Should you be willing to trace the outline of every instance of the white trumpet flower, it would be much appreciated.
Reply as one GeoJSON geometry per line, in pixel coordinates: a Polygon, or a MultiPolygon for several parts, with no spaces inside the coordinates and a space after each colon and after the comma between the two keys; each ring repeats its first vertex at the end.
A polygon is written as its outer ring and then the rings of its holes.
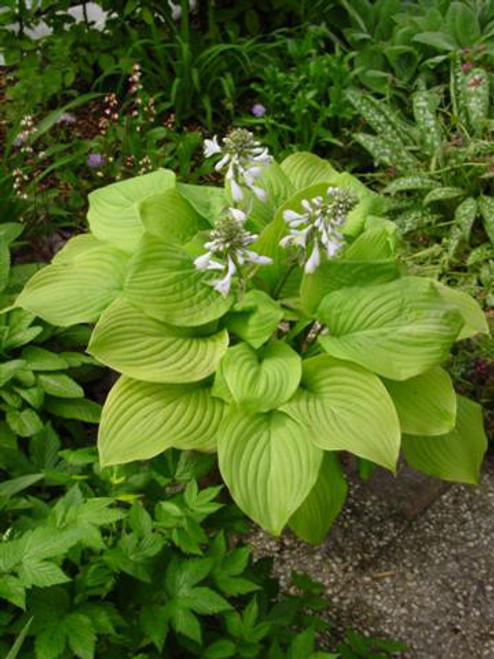
{"type": "Polygon", "coordinates": [[[272,263],[270,258],[262,256],[247,248],[257,239],[257,235],[247,231],[244,227],[247,217],[245,212],[237,208],[229,208],[225,217],[220,220],[215,228],[210,234],[210,240],[203,245],[208,251],[196,258],[194,262],[196,269],[204,271],[218,270],[224,273],[222,278],[212,282],[213,288],[225,297],[229,294],[234,275],[240,274],[239,269],[243,264],[264,265],[272,263]]]}
{"type": "Polygon", "coordinates": [[[330,259],[335,258],[346,242],[341,230],[349,211],[358,203],[358,198],[354,193],[334,187],[328,187],[325,200],[322,196],[301,200],[301,204],[303,211],[299,213],[289,208],[283,212],[283,219],[288,224],[289,232],[279,243],[282,248],[294,247],[300,252],[305,264],[304,271],[309,274],[315,272],[321,261],[321,251],[330,259]],[[310,249],[310,256],[306,258],[310,249]]]}
{"type": "Polygon", "coordinates": [[[204,154],[206,158],[219,154],[223,155],[215,166],[215,170],[224,172],[235,202],[241,201],[243,197],[242,185],[247,187],[262,201],[266,201],[266,193],[264,189],[255,183],[262,174],[263,170],[272,160],[267,149],[262,146],[252,133],[244,129],[233,129],[222,141],[220,146],[217,136],[204,141],[204,154]]]}

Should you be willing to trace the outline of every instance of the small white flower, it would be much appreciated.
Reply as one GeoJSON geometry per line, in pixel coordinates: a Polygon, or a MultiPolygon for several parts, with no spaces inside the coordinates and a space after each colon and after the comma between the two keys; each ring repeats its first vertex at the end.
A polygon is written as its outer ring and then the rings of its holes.
{"type": "Polygon", "coordinates": [[[216,136],[211,140],[205,140],[204,149],[205,158],[219,154],[223,155],[215,165],[215,171],[224,171],[226,180],[230,188],[233,199],[237,202],[243,200],[242,184],[248,188],[262,201],[266,201],[266,192],[256,182],[262,174],[265,166],[270,163],[272,159],[266,148],[262,147],[250,132],[244,129],[235,129],[224,138],[220,146],[216,136]]]}
{"type": "Polygon", "coordinates": [[[325,252],[327,259],[333,259],[345,245],[345,239],[340,230],[346,219],[348,213],[359,200],[355,194],[333,187],[328,187],[325,200],[321,195],[310,199],[303,199],[300,203],[305,212],[297,212],[289,208],[283,212],[283,219],[288,224],[289,232],[279,243],[282,248],[294,247],[298,250],[305,263],[305,272],[310,274],[316,270],[321,261],[321,251],[325,252]],[[308,250],[313,247],[309,258],[307,258],[308,250]]]}
{"type": "Polygon", "coordinates": [[[172,18],[175,22],[176,21],[180,20],[182,12],[181,6],[182,5],[173,3],[172,0],[168,0],[168,4],[170,8],[172,14],[172,18]]]}
{"type": "Polygon", "coordinates": [[[217,153],[221,153],[221,148],[218,142],[216,134],[212,139],[206,139],[204,142],[204,154],[206,158],[208,158],[217,153]]]}
{"type": "Polygon", "coordinates": [[[222,278],[211,283],[216,291],[225,296],[229,293],[233,278],[239,267],[245,264],[264,265],[273,263],[269,257],[262,256],[247,248],[256,240],[257,236],[247,231],[244,227],[247,217],[245,212],[237,208],[229,208],[226,215],[217,224],[215,229],[210,232],[210,240],[203,245],[207,251],[195,259],[194,263],[197,270],[205,271],[214,270],[220,270],[225,274],[222,278]]]}
{"type": "Polygon", "coordinates": [[[304,269],[306,273],[310,274],[314,272],[320,264],[320,259],[319,246],[316,240],[314,244],[311,256],[310,256],[305,265],[304,269]]]}

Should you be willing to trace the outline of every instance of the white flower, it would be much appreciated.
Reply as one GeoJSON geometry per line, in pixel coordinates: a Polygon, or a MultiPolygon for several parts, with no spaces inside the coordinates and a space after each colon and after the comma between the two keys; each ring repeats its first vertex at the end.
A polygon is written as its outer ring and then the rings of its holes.
{"type": "Polygon", "coordinates": [[[176,21],[180,20],[182,12],[181,6],[182,5],[173,3],[172,0],[168,0],[168,4],[170,8],[172,14],[172,18],[175,22],[176,21]]]}
{"type": "Polygon", "coordinates": [[[303,200],[299,203],[305,212],[297,212],[292,209],[288,209],[283,212],[283,219],[288,224],[289,232],[279,243],[282,248],[294,247],[300,252],[305,264],[305,273],[314,273],[321,261],[321,251],[325,253],[328,259],[334,258],[345,244],[345,239],[340,230],[346,219],[348,213],[358,201],[357,196],[339,188],[329,187],[325,199],[321,196],[303,200]],[[311,246],[312,250],[309,258],[306,257],[311,246]]]}
{"type": "Polygon", "coordinates": [[[210,232],[210,240],[203,245],[207,251],[195,259],[194,264],[197,270],[205,271],[220,270],[225,274],[222,278],[211,282],[215,290],[226,297],[229,293],[234,275],[238,273],[239,267],[245,264],[264,265],[273,263],[269,257],[262,256],[247,248],[257,239],[257,235],[248,232],[244,227],[247,217],[245,212],[237,208],[229,208],[226,215],[218,222],[215,229],[210,232]]]}
{"type": "Polygon", "coordinates": [[[242,185],[247,187],[262,201],[266,201],[266,195],[265,190],[255,183],[263,173],[264,167],[270,163],[272,159],[268,152],[254,137],[252,133],[244,129],[235,129],[224,138],[220,146],[216,136],[211,140],[205,140],[204,147],[205,158],[218,154],[222,156],[215,165],[215,171],[224,171],[226,180],[230,188],[233,199],[237,202],[243,199],[242,185]]]}
{"type": "Polygon", "coordinates": [[[218,142],[216,134],[212,139],[206,139],[204,142],[204,154],[206,158],[208,158],[217,153],[221,153],[221,148],[218,142]]]}

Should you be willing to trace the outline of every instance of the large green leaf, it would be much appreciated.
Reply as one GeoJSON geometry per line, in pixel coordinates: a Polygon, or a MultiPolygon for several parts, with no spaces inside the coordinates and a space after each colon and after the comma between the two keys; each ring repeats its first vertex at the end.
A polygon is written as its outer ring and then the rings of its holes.
{"type": "Polygon", "coordinates": [[[329,162],[311,153],[305,152],[298,152],[287,157],[281,164],[281,168],[288,177],[296,189],[305,188],[315,184],[328,181],[337,174],[336,170],[331,166],[329,162]]]}
{"type": "Polygon", "coordinates": [[[171,447],[208,451],[215,449],[217,433],[223,415],[224,403],[216,398],[212,398],[209,387],[203,384],[185,385],[171,385],[140,382],[123,376],[113,387],[104,405],[98,438],[98,446],[102,465],[109,465],[149,459],[171,447]]]}
{"type": "Polygon", "coordinates": [[[240,410],[232,410],[225,418],[220,428],[218,440],[218,454],[221,473],[235,501],[244,512],[269,532],[278,535],[293,514],[308,496],[317,479],[323,452],[312,443],[310,432],[287,415],[277,411],[250,415],[240,410]]]}
{"type": "Polygon", "coordinates": [[[257,349],[270,338],[273,333],[277,328],[283,316],[283,312],[279,304],[268,295],[262,291],[258,290],[251,290],[245,294],[241,300],[235,304],[232,310],[226,317],[226,325],[229,330],[257,349]]]}
{"type": "Polygon", "coordinates": [[[440,435],[449,432],[455,427],[456,417],[456,397],[451,379],[447,372],[439,367],[435,367],[424,373],[404,381],[385,380],[384,383],[392,399],[397,411],[402,432],[417,435],[440,435]]]}
{"type": "Polygon", "coordinates": [[[224,298],[207,283],[218,277],[218,273],[205,273],[197,270],[191,257],[182,247],[165,240],[146,234],[141,241],[139,249],[129,264],[129,274],[125,288],[126,295],[130,301],[149,315],[161,321],[176,325],[193,326],[203,325],[225,314],[232,302],[231,298],[224,298]]]}
{"type": "Polygon", "coordinates": [[[458,309],[463,319],[464,323],[457,340],[469,338],[479,333],[486,334],[490,334],[489,326],[484,312],[476,300],[466,292],[435,282],[441,296],[448,304],[458,309]]]}
{"type": "Polygon", "coordinates": [[[336,453],[325,452],[316,483],[303,503],[291,517],[289,523],[292,530],[303,540],[312,544],[318,544],[322,543],[331,526],[339,513],[346,499],[348,487],[336,453]]]}
{"type": "Polygon", "coordinates": [[[218,221],[228,204],[225,191],[222,187],[177,183],[176,188],[180,193],[205,220],[212,226],[218,221]]]}
{"type": "Polygon", "coordinates": [[[87,351],[105,364],[118,371],[133,378],[152,382],[169,383],[181,383],[197,381],[203,379],[215,371],[228,346],[228,332],[224,330],[208,336],[194,335],[194,330],[187,330],[163,323],[146,315],[122,297],[114,302],[103,314],[95,328],[87,351]]]}
{"type": "Polygon", "coordinates": [[[438,437],[404,436],[403,441],[403,446],[405,457],[412,467],[427,474],[446,480],[474,484],[478,483],[480,469],[487,446],[483,425],[482,410],[481,406],[463,397],[458,397],[456,427],[452,432],[438,437]]]}
{"type": "Polygon", "coordinates": [[[94,322],[104,309],[117,297],[123,288],[127,265],[127,255],[120,250],[109,245],[98,245],[90,249],[83,251],[69,260],[61,260],[42,269],[33,276],[17,299],[17,305],[29,310],[54,325],[67,326],[83,322],[94,322]]]}
{"type": "Polygon", "coordinates": [[[110,246],[108,244],[100,240],[90,233],[85,233],[73,237],[56,253],[52,260],[52,263],[62,264],[63,263],[71,263],[80,255],[91,250],[96,247],[110,246]]]}
{"type": "Polygon", "coordinates": [[[171,170],[160,169],[154,172],[112,184],[92,192],[89,196],[88,222],[92,233],[98,238],[115,245],[125,251],[131,252],[135,249],[144,230],[139,218],[138,203],[150,196],[175,186],[175,175],[171,170]]]}
{"type": "Polygon", "coordinates": [[[179,243],[185,243],[192,239],[199,229],[202,218],[190,203],[186,201],[176,188],[171,188],[145,199],[138,204],[138,209],[140,220],[147,232],[161,238],[175,241],[179,243]]]}
{"type": "Polygon", "coordinates": [[[445,359],[451,345],[457,337],[463,325],[461,314],[454,308],[445,303],[433,283],[416,277],[405,277],[392,282],[376,286],[342,289],[326,296],[318,309],[318,318],[328,326],[329,334],[320,337],[321,344],[326,351],[336,357],[355,362],[382,376],[392,379],[405,380],[428,370],[445,359]]]}
{"type": "Polygon", "coordinates": [[[222,362],[222,374],[235,401],[244,408],[253,411],[267,411],[275,408],[288,400],[296,390],[300,381],[302,370],[302,363],[299,355],[289,346],[285,343],[277,342],[268,345],[257,351],[245,343],[241,343],[233,347],[229,348],[222,362]]]}
{"type": "Polygon", "coordinates": [[[391,281],[399,276],[399,267],[395,260],[395,234],[386,226],[377,226],[364,231],[353,243],[346,248],[341,258],[324,262],[311,274],[304,274],[300,290],[301,304],[310,314],[314,314],[322,299],[329,293],[345,287],[374,285],[391,281]]]}
{"type": "Polygon", "coordinates": [[[301,386],[291,400],[280,409],[308,428],[315,444],[326,451],[346,450],[394,471],[400,447],[400,429],[397,414],[390,397],[380,379],[375,375],[356,365],[338,360],[326,355],[320,355],[304,362],[301,386]]]}

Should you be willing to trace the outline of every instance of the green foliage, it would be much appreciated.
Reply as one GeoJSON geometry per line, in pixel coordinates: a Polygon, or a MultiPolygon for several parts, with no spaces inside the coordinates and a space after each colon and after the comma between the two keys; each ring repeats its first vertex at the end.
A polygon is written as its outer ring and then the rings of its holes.
{"type": "Polygon", "coordinates": [[[351,103],[374,130],[376,134],[358,133],[353,137],[372,155],[376,164],[390,168],[382,178],[387,184],[383,192],[390,195],[389,214],[401,232],[413,241],[418,237],[442,244],[438,266],[446,281],[460,280],[464,285],[481,284],[484,290],[479,292],[487,305],[491,304],[494,284],[490,251],[493,245],[492,219],[494,208],[491,169],[492,149],[490,145],[493,122],[489,96],[489,74],[486,69],[474,68],[456,52],[451,56],[451,83],[443,89],[426,89],[423,84],[413,95],[414,124],[384,102],[351,91],[348,96],[351,103]],[[394,120],[389,121],[392,112],[394,120]]]}
{"type": "MultiPolygon", "coordinates": [[[[329,624],[321,615],[328,608],[320,585],[301,575],[294,574],[294,589],[291,595],[281,594],[277,582],[269,577],[270,561],[253,562],[249,548],[231,536],[232,531],[239,533],[246,528],[237,508],[218,502],[220,487],[198,487],[195,478],[203,477],[212,460],[189,453],[171,452],[145,465],[134,465],[117,469],[99,469],[96,451],[83,448],[60,449],[60,438],[53,436],[57,445],[49,449],[58,467],[39,489],[27,481],[2,498],[0,557],[0,598],[3,604],[0,625],[0,647],[7,657],[21,656],[30,659],[141,657],[179,656],[219,658],[264,657],[295,658],[303,648],[312,657],[339,657],[322,649],[317,655],[317,634],[326,632],[325,644],[333,648],[338,643],[328,636],[329,624]]],[[[0,469],[5,470],[8,452],[3,445],[0,449],[0,469]]],[[[338,653],[353,647],[353,642],[339,645],[338,653]]],[[[19,464],[7,468],[13,476],[19,469],[19,464]]],[[[31,460],[26,453],[22,469],[26,469],[31,460]]]]}
{"type": "MultiPolygon", "coordinates": [[[[98,441],[103,466],[148,459],[170,448],[217,451],[221,473],[239,508],[275,535],[294,519],[293,529],[317,543],[327,528],[322,522],[329,493],[333,520],[344,499],[345,487],[336,464],[323,459],[326,452],[347,451],[394,471],[403,431],[416,433],[439,474],[469,482],[476,481],[485,443],[479,407],[472,403],[472,428],[456,423],[456,402],[448,376],[438,369],[458,337],[487,331],[483,314],[472,298],[398,268],[394,225],[380,216],[383,201],[349,174],[338,174],[328,163],[312,155],[300,153],[266,167],[258,179],[268,195],[265,203],[252,199],[250,212],[243,221],[261,232],[253,247],[269,264],[252,268],[240,259],[236,276],[226,275],[231,289],[221,292],[213,271],[197,267],[203,259],[204,226],[213,226],[218,241],[227,225],[221,210],[234,191],[227,179],[226,189],[203,186],[204,193],[215,205],[199,203],[195,186],[175,185],[172,172],[159,171],[104,188],[91,195],[89,217],[92,234],[72,239],[51,265],[34,275],[19,297],[16,304],[62,325],[97,320],[88,351],[122,374],[105,402],[98,441]],[[318,268],[300,267],[308,256],[283,248],[289,233],[287,218],[296,217],[330,193],[352,201],[343,229],[341,254],[332,260],[323,256],[318,268]],[[245,327],[236,335],[238,314],[249,308],[259,323],[253,336],[245,327]],[[440,440],[447,445],[452,435],[461,452],[432,453],[440,440]],[[472,457],[460,470],[453,466],[463,450],[472,457]],[[307,519],[320,519],[309,532],[307,519]],[[250,297],[256,306],[243,306],[250,297]]],[[[249,200],[250,188],[243,188],[243,200],[249,200]]]]}

